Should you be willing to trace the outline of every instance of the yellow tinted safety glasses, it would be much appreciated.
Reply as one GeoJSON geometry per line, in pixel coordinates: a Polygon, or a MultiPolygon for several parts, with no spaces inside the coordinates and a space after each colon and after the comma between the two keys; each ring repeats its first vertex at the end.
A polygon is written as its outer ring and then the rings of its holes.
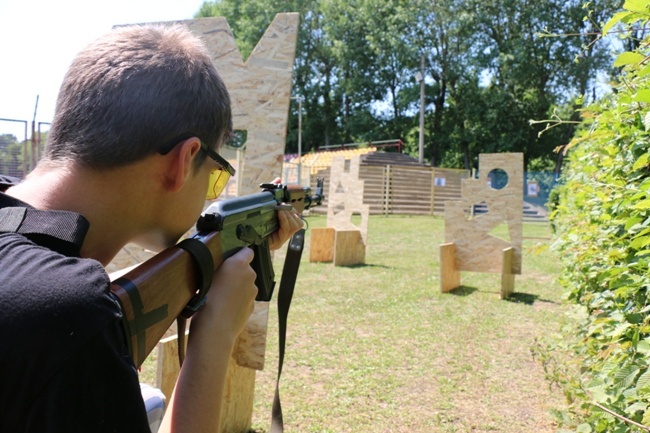
{"type": "Polygon", "coordinates": [[[206,196],[206,200],[214,200],[221,194],[231,177],[235,175],[235,170],[230,163],[209,147],[195,134],[189,132],[180,135],[167,142],[157,150],[161,155],[165,155],[171,151],[177,144],[192,137],[198,137],[201,143],[201,149],[219,166],[212,170],[210,174],[208,190],[206,196]]]}
{"type": "Polygon", "coordinates": [[[206,152],[209,157],[214,160],[218,167],[212,170],[210,174],[208,190],[206,196],[206,200],[214,200],[222,193],[231,177],[235,175],[235,170],[230,163],[201,141],[201,149],[206,152]]]}

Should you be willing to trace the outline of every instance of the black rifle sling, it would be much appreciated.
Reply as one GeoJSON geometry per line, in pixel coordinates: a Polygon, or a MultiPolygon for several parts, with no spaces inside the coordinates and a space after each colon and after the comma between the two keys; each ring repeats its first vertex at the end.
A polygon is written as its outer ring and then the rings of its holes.
{"type": "Polygon", "coordinates": [[[179,365],[182,366],[184,360],[186,343],[185,332],[187,319],[190,317],[205,304],[207,294],[211,286],[214,273],[214,267],[212,254],[207,246],[202,242],[193,238],[187,238],[176,246],[188,252],[194,258],[199,271],[197,294],[193,297],[177,319],[178,351],[178,355],[179,365]]]}
{"type": "Polygon", "coordinates": [[[277,299],[279,332],[279,351],[278,372],[276,382],[276,386],[272,410],[272,419],[270,433],[283,433],[283,419],[279,391],[279,385],[284,359],[286,339],[287,318],[293,294],[301,259],[304,243],[305,229],[300,229],[291,239],[288,246],[277,299]]]}

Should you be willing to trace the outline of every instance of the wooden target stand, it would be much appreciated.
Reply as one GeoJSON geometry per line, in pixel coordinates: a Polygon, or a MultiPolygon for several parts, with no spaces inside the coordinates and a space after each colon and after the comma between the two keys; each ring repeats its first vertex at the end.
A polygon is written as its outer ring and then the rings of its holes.
{"type": "Polygon", "coordinates": [[[335,266],[349,266],[365,263],[366,246],[359,230],[337,230],[330,227],[324,228],[311,228],[310,262],[333,262],[335,266]]]}
{"type": "MultiPolygon", "coordinates": [[[[445,243],[440,246],[440,265],[441,267],[440,288],[443,293],[451,291],[461,285],[460,271],[456,264],[456,245],[452,243],[445,243]]],[[[509,247],[502,250],[501,288],[500,295],[501,299],[505,299],[514,292],[515,274],[512,273],[514,254],[514,248],[509,247]]]]}
{"type": "Polygon", "coordinates": [[[337,156],[333,158],[330,170],[330,182],[328,198],[327,227],[310,229],[310,262],[333,262],[335,266],[350,266],[365,263],[369,212],[369,206],[363,204],[364,181],[359,179],[360,156],[355,156],[349,160],[349,170],[345,169],[345,156],[337,156]],[[359,225],[355,225],[352,221],[354,215],[361,215],[361,221],[359,225]]]}
{"type": "Polygon", "coordinates": [[[463,179],[461,183],[461,200],[447,202],[445,209],[445,242],[440,247],[440,292],[449,292],[461,285],[461,271],[501,273],[501,299],[505,299],[514,292],[515,274],[521,274],[521,254],[523,231],[523,153],[518,153],[479,154],[479,163],[480,175],[478,179],[463,179]],[[496,236],[490,232],[502,224],[507,224],[507,240],[496,236]],[[476,205],[483,205],[487,212],[475,214],[476,205]]]}

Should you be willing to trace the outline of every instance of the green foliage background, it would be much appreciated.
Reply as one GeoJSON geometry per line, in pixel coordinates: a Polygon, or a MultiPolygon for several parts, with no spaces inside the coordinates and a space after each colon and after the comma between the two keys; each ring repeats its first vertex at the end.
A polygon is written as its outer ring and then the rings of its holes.
{"type": "MultiPolygon", "coordinates": [[[[407,154],[418,155],[420,86],[414,77],[421,67],[421,58],[425,57],[425,161],[435,166],[477,169],[479,152],[524,152],[527,170],[559,170],[554,149],[569,142],[574,133],[574,123],[562,123],[540,136],[544,125],[530,121],[546,119],[558,112],[573,113],[585,99],[596,99],[596,78],[599,73],[607,74],[611,61],[609,47],[604,42],[597,43],[600,27],[620,6],[622,0],[537,0],[299,0],[206,0],[196,17],[224,16],[232,28],[242,56],[247,58],[276,14],[282,12],[298,12],[300,17],[292,94],[303,98],[302,149],[305,153],[327,145],[398,139],[404,141],[407,154]]],[[[298,104],[294,101],[291,106],[287,142],[288,153],[297,150],[298,104]]]]}
{"type": "MultiPolygon", "coordinates": [[[[650,431],[650,406],[650,303],[648,299],[650,248],[650,67],[648,60],[648,37],[634,44],[639,48],[619,55],[614,66],[624,68],[613,94],[583,111],[583,127],[571,143],[563,186],[557,191],[558,199],[552,220],[556,230],[554,246],[564,265],[563,284],[568,290],[568,299],[576,304],[574,325],[566,329],[563,340],[551,343],[542,355],[550,377],[561,386],[572,405],[570,410],[559,417],[578,432],[609,432],[650,431]]],[[[623,37],[640,34],[634,29],[645,28],[650,19],[650,0],[625,1],[624,10],[615,15],[602,30],[622,32],[623,37]]]]}
{"type": "Polygon", "coordinates": [[[23,146],[17,141],[16,137],[10,134],[0,134],[0,174],[12,176],[19,178],[23,176],[22,170],[23,150],[23,146]]]}

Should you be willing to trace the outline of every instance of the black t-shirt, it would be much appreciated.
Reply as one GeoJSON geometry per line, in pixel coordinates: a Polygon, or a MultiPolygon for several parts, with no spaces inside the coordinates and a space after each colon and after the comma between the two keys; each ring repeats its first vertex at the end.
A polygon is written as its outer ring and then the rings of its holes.
{"type": "MultiPolygon", "coordinates": [[[[150,432],[145,407],[141,396],[137,372],[128,351],[120,322],[122,315],[120,306],[109,292],[110,280],[103,267],[97,261],[66,256],[36,244],[23,235],[14,233],[0,233],[0,432],[150,432]]],[[[29,207],[0,192],[0,208],[11,206],[29,207]]]]}

